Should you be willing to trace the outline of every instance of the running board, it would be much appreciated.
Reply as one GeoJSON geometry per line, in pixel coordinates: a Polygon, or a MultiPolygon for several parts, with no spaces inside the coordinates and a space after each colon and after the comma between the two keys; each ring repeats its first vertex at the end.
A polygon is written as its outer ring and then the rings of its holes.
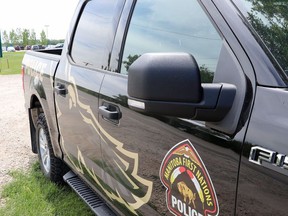
{"type": "Polygon", "coordinates": [[[101,199],[77,176],[74,172],[70,171],[64,175],[63,178],[64,180],[82,199],[91,209],[96,215],[105,216],[116,216],[101,199]]]}

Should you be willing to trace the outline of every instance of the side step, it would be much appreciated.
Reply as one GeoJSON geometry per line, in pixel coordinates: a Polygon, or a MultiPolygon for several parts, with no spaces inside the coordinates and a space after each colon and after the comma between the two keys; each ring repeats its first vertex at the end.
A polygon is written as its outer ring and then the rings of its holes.
{"type": "Polygon", "coordinates": [[[96,215],[103,216],[116,216],[101,199],[87,186],[86,185],[73,171],[70,171],[64,175],[63,178],[64,180],[82,199],[91,209],[96,215]]]}

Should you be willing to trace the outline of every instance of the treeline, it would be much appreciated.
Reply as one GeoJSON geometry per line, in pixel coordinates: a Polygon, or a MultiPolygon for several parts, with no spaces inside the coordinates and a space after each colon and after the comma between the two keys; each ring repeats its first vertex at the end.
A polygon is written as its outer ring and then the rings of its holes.
{"type": "Polygon", "coordinates": [[[62,43],[65,41],[63,40],[50,40],[48,39],[44,30],[42,30],[40,34],[40,38],[36,38],[36,33],[33,28],[32,30],[26,29],[16,28],[18,29],[13,29],[9,32],[5,30],[2,33],[2,44],[7,47],[10,46],[17,46],[15,45],[23,46],[39,44],[37,45],[44,45],[62,43]]]}

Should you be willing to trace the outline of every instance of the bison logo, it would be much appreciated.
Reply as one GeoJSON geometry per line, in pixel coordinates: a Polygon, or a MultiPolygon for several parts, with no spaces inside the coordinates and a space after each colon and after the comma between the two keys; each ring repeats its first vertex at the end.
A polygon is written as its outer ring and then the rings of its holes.
{"type": "Polygon", "coordinates": [[[178,216],[185,215],[192,215],[215,216],[219,214],[219,206],[214,187],[204,164],[193,146],[188,139],[179,143],[168,152],[162,162],[160,170],[160,177],[163,184],[166,188],[166,199],[167,205],[171,213],[178,216]]]}
{"type": "Polygon", "coordinates": [[[189,204],[193,203],[194,209],[196,209],[196,207],[195,202],[194,202],[196,198],[196,194],[191,191],[185,183],[185,182],[182,181],[177,184],[179,192],[181,193],[179,194],[182,194],[184,198],[184,202],[186,202],[187,197],[189,201],[189,204]]]}

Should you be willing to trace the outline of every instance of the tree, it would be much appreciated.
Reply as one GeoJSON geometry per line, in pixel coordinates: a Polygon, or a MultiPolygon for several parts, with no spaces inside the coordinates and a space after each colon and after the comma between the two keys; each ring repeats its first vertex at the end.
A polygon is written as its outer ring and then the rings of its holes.
{"type": "Polygon", "coordinates": [[[41,31],[40,36],[40,40],[36,38],[36,33],[33,28],[32,30],[26,29],[17,28],[15,29],[17,30],[13,29],[9,32],[8,32],[5,30],[3,31],[2,36],[2,45],[8,47],[6,46],[15,45],[23,45],[23,46],[40,44],[44,45],[50,44],[64,43],[64,39],[58,40],[52,40],[48,41],[46,34],[44,30],[41,31]]]}
{"type": "Polygon", "coordinates": [[[21,28],[17,28],[16,31],[16,39],[15,43],[18,45],[22,44],[23,41],[22,38],[23,40],[22,35],[22,29],[21,28]]]}
{"type": "Polygon", "coordinates": [[[23,46],[25,46],[29,45],[30,31],[28,29],[24,29],[22,32],[22,40],[23,46]]]}
{"type": "Polygon", "coordinates": [[[126,69],[127,72],[129,68],[133,63],[133,62],[137,60],[141,55],[136,55],[138,54],[131,56],[133,55],[128,54],[130,55],[128,56],[126,61],[123,61],[124,66],[126,69]]]}
{"type": "Polygon", "coordinates": [[[4,57],[3,56],[2,49],[2,45],[1,32],[0,33],[0,58],[4,57]]]}
{"type": "Polygon", "coordinates": [[[10,40],[8,34],[6,30],[4,30],[3,33],[3,39],[4,43],[3,41],[4,46],[7,46],[5,47],[9,46],[10,40]]]}
{"type": "Polygon", "coordinates": [[[41,37],[40,42],[43,46],[44,45],[48,45],[48,42],[46,34],[44,30],[42,30],[40,34],[40,39],[41,37]]]}
{"type": "Polygon", "coordinates": [[[30,34],[30,38],[28,39],[30,39],[30,43],[32,44],[36,44],[37,43],[36,34],[34,30],[35,29],[32,29],[30,34]]]}
{"type": "Polygon", "coordinates": [[[65,40],[61,39],[59,40],[51,39],[53,40],[49,39],[49,44],[51,44],[55,45],[59,43],[64,43],[65,40]]]}
{"type": "Polygon", "coordinates": [[[14,45],[15,45],[15,43],[17,39],[17,37],[14,29],[12,29],[9,34],[11,44],[14,45]]]}
{"type": "Polygon", "coordinates": [[[214,73],[209,70],[205,65],[201,65],[203,66],[200,66],[199,71],[200,69],[201,81],[203,83],[212,83],[213,81],[214,73]]]}

